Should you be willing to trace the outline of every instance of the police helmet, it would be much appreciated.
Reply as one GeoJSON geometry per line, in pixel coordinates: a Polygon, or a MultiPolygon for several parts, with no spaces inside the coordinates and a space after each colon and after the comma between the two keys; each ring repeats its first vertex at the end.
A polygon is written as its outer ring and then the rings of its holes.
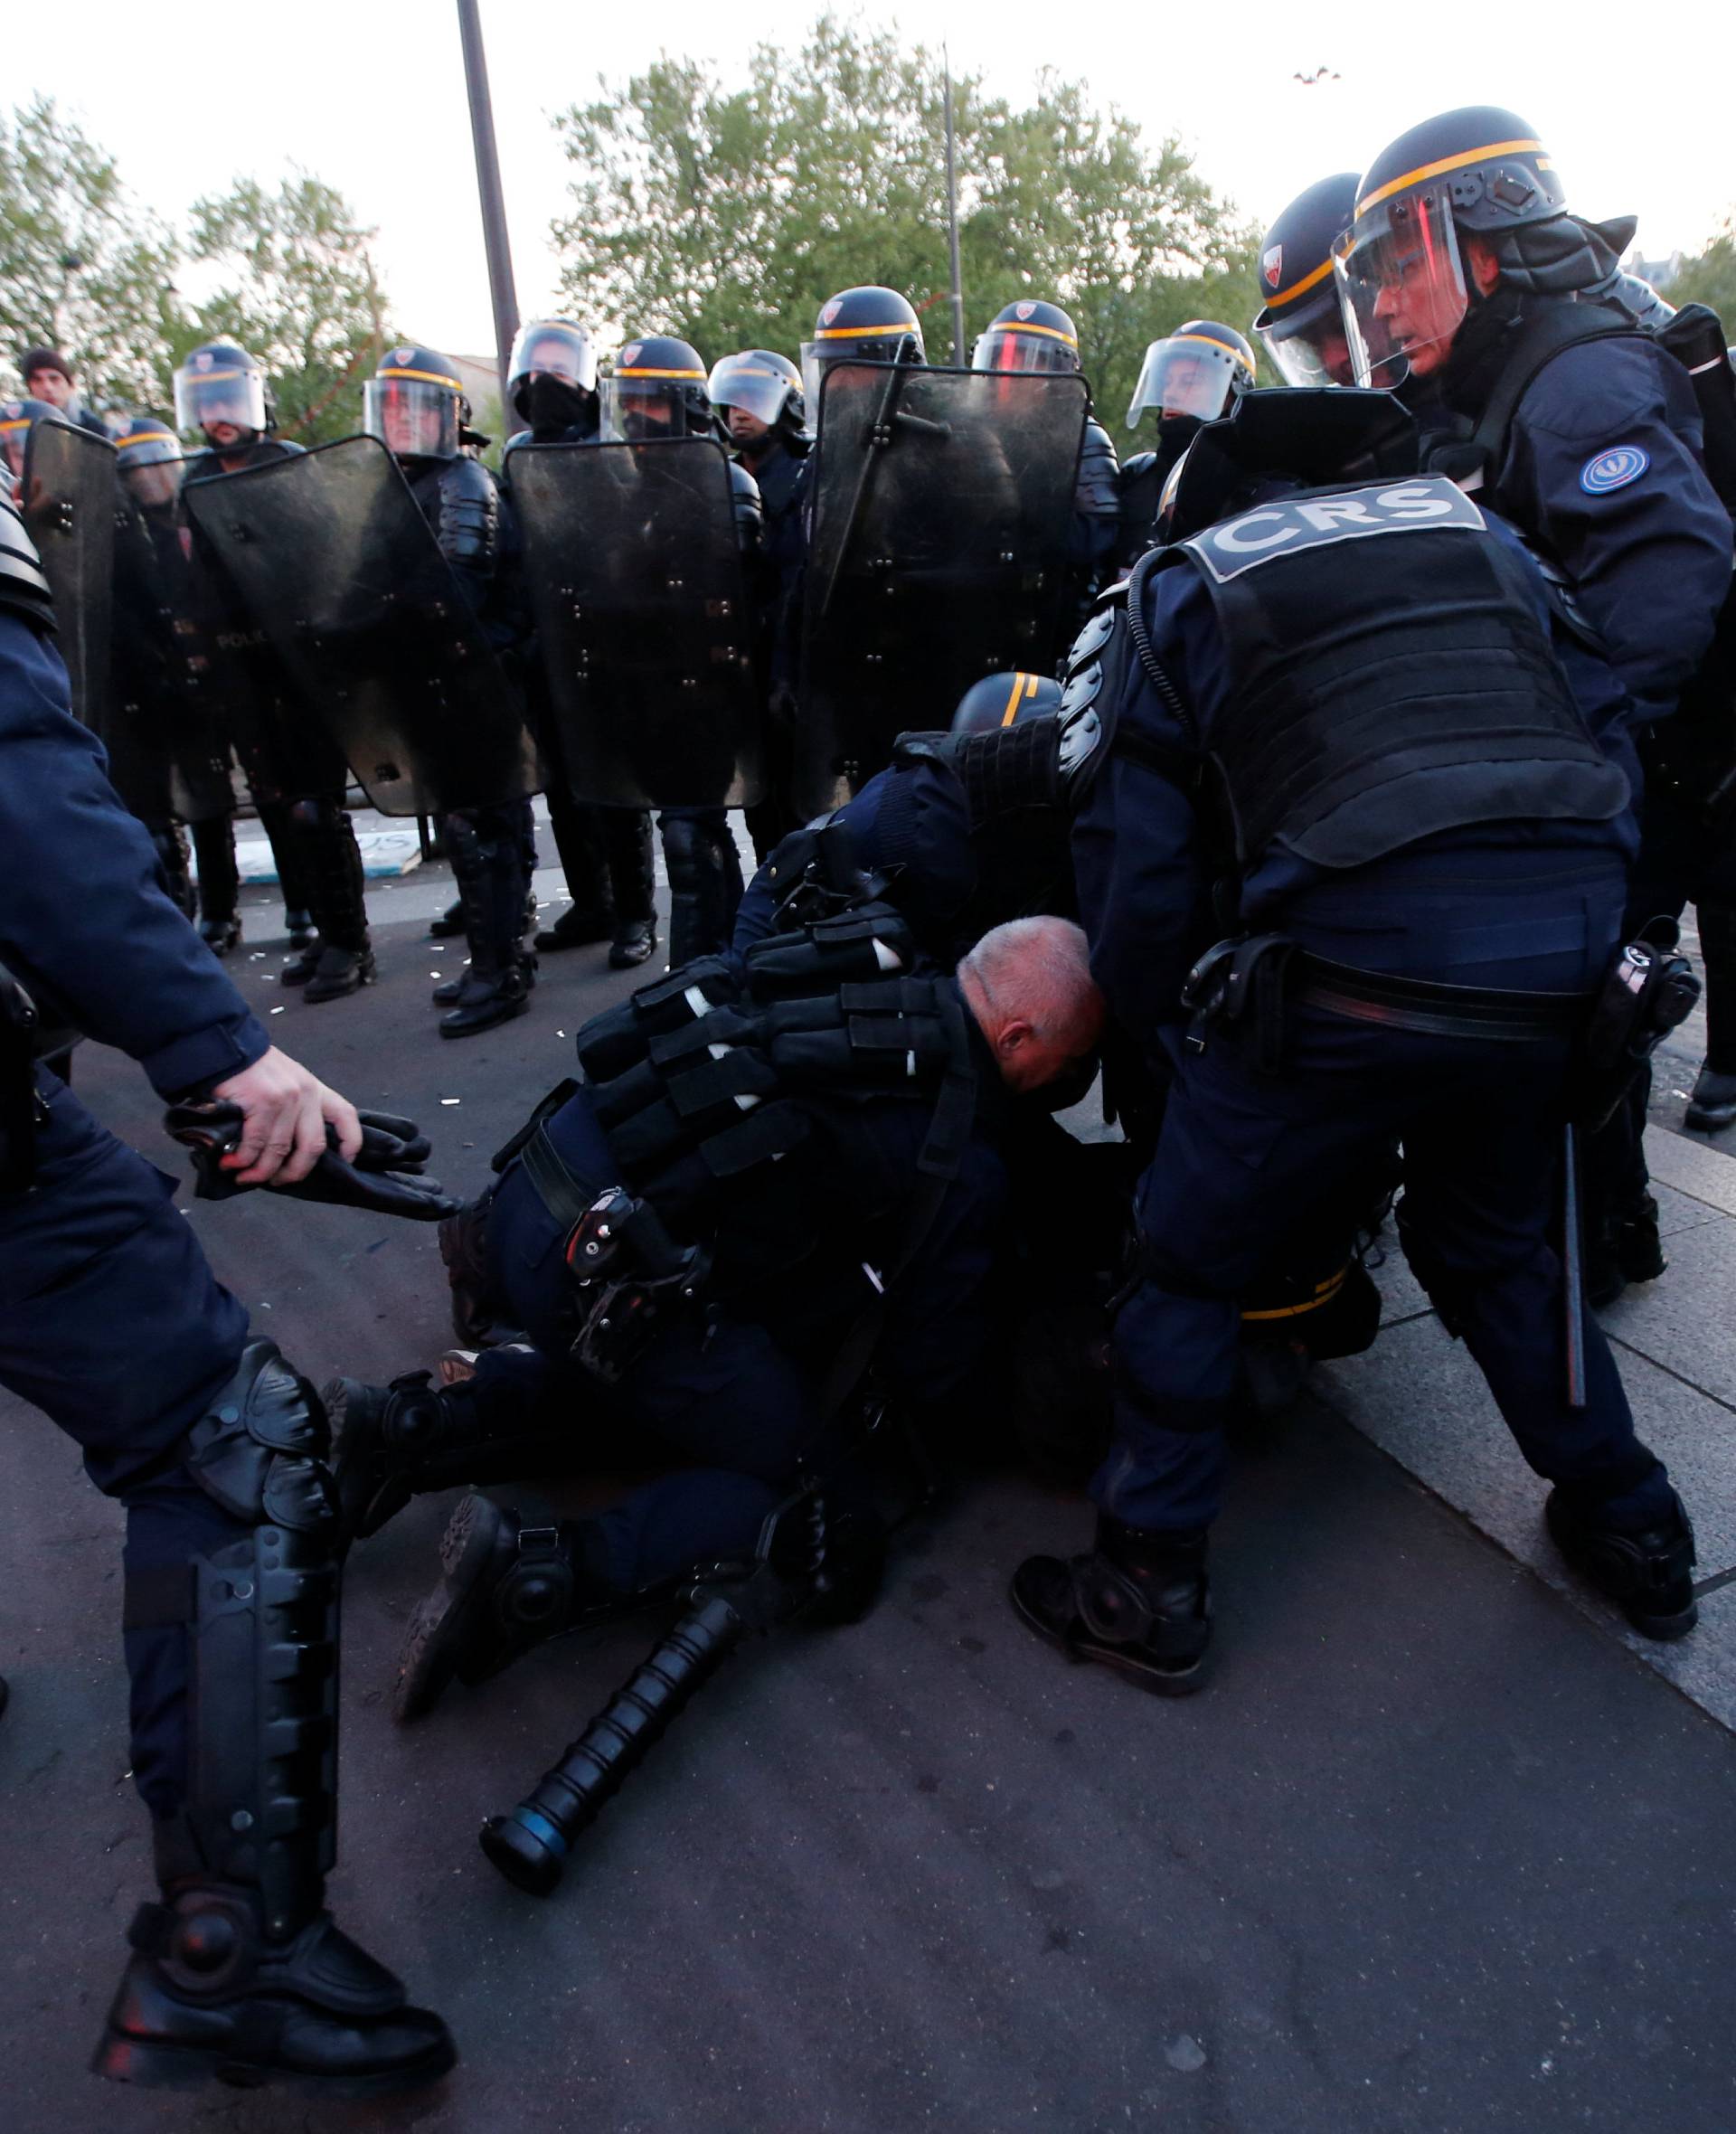
{"type": "Polygon", "coordinates": [[[587,418],[596,409],[599,364],[590,330],[570,318],[533,320],[522,326],[514,341],[508,365],[508,398],[521,419],[537,428],[565,427],[587,418]]]}
{"type": "Polygon", "coordinates": [[[25,397],[0,401],[0,456],[14,482],[23,483],[27,445],[31,429],[38,422],[50,421],[66,424],[66,416],[51,403],[25,397]]]}
{"type": "Polygon", "coordinates": [[[1147,347],[1127,413],[1127,429],[1136,430],[1145,413],[1155,412],[1160,420],[1179,416],[1207,421],[1219,418],[1244,392],[1253,388],[1257,361],[1248,338],[1229,326],[1212,320],[1190,320],[1147,347]]]}
{"type": "Polygon", "coordinates": [[[1284,383],[1297,387],[1352,384],[1354,373],[1333,272],[1333,246],[1354,220],[1359,180],[1355,173],[1342,173],[1317,182],[1288,204],[1265,234],[1259,256],[1259,277],[1265,301],[1252,325],[1284,383]]]}
{"type": "MultiPolygon", "coordinates": [[[[1358,384],[1392,387],[1437,373],[1469,307],[1473,284],[1467,275],[1460,233],[1480,238],[1500,265],[1516,233],[1565,221],[1565,192],[1552,159],[1526,120],[1499,107],[1474,106],[1453,110],[1410,129],[1379,155],[1360,182],[1354,221],[1334,246],[1335,271],[1358,384]]],[[[1572,224],[1573,249],[1583,250],[1582,226],[1572,224]]]]}
{"type": "Polygon", "coordinates": [[[1077,332],[1071,316],[1057,304],[1037,299],[1021,299],[1005,306],[977,340],[972,356],[972,369],[985,371],[1077,372],[1080,366],[1077,332]]]}
{"type": "Polygon", "coordinates": [[[220,339],[203,344],[192,350],[174,373],[175,426],[181,430],[203,430],[209,438],[214,425],[224,424],[257,439],[272,428],[272,414],[263,365],[236,342],[220,339]]]}
{"type": "Polygon", "coordinates": [[[863,285],[835,294],[820,307],[811,340],[801,345],[801,369],[808,401],[817,411],[820,373],[826,365],[844,361],[925,364],[927,358],[920,320],[911,304],[900,293],[880,285],[863,285]]]}
{"type": "Polygon", "coordinates": [[[711,423],[705,367],[695,348],[673,335],[649,335],[629,339],[618,354],[612,375],[601,382],[602,429],[607,437],[635,441],[710,434],[711,423]]]}
{"type": "Polygon", "coordinates": [[[775,431],[799,437],[805,430],[806,406],[801,373],[796,365],[780,354],[764,349],[750,349],[722,357],[712,369],[707,390],[719,433],[726,441],[734,442],[728,422],[729,410],[740,410],[775,431]]]}
{"type": "Polygon", "coordinates": [[[964,692],[953,714],[949,731],[954,734],[979,732],[1018,724],[1028,719],[1054,714],[1061,706],[1061,684],[1046,675],[1023,672],[993,674],[981,677],[964,692]]]}
{"type": "Polygon", "coordinates": [[[169,504],[179,492],[184,467],[183,448],[177,436],[160,417],[118,410],[107,418],[117,453],[118,472],[127,489],[140,505],[157,505],[169,504]]]}
{"type": "Polygon", "coordinates": [[[457,457],[470,410],[460,378],[449,359],[429,347],[404,344],[388,351],[363,391],[363,432],[379,439],[399,459],[449,459],[457,457]]]}

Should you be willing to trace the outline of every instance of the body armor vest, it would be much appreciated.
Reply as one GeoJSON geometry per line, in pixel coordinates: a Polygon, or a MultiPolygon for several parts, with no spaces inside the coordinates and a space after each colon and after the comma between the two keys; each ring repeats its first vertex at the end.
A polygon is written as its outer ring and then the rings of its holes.
{"type": "Polygon", "coordinates": [[[917,972],[918,953],[903,919],[884,903],[868,903],[767,938],[738,962],[720,958],[697,958],[584,1025],[576,1044],[593,1110],[627,1185],[650,1201],[670,1228],[689,1234],[712,1228],[723,1205],[718,1190],[788,1154],[812,1131],[803,1096],[861,1103],[924,1092],[948,1119],[917,1167],[953,1175],[969,1128],[974,1089],[962,1007],[949,979],[917,972]]]}
{"type": "Polygon", "coordinates": [[[1477,505],[1442,477],[1301,492],[1212,526],[1164,555],[1163,568],[1189,562],[1205,583],[1221,626],[1229,670],[1225,698],[1199,737],[1222,775],[1244,869],[1278,845],[1326,869],[1357,867],[1439,831],[1514,820],[1609,821],[1628,804],[1628,783],[1588,734],[1540,619],[1522,556],[1488,529],[1477,505]]]}

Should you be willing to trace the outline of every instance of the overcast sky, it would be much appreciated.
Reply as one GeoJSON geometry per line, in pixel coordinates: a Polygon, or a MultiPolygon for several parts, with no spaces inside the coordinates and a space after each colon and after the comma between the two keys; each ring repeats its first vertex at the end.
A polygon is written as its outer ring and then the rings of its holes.
{"type": "MultiPolygon", "coordinates": [[[[1570,6],[1397,7],[1311,12],[1267,0],[1011,9],[1005,0],[925,0],[920,7],[840,9],[876,26],[904,22],[910,42],[948,39],[958,71],[986,71],[993,90],[1026,101],[1043,66],[1086,81],[1155,135],[1179,131],[1211,183],[1262,222],[1318,175],[1363,165],[1389,139],[1422,118],[1461,103],[1495,102],[1520,111],[1551,146],[1575,209],[1595,218],[1634,212],[1646,256],[1699,249],[1736,202],[1729,113],[1736,30],[1719,5],[1689,16],[1590,0],[1570,6]],[[1702,44],[1671,55],[1663,42],[1675,27],[1702,44]],[[1292,78],[1325,66],[1340,78],[1306,88],[1292,78]]],[[[401,0],[388,7],[301,0],[284,9],[167,10],[155,22],[121,0],[86,0],[65,14],[20,2],[5,32],[6,102],[42,90],[78,114],[138,194],[171,219],[241,173],[272,180],[293,162],[338,186],[378,234],[377,253],[397,331],[450,352],[486,353],[492,335],[457,22],[450,0],[401,0]]],[[[712,60],[732,81],[772,18],[768,11],[672,0],[638,9],[485,0],[482,9],[522,312],[552,307],[557,275],[547,225],[563,205],[565,166],[549,118],[665,52],[712,60]]],[[[804,14],[782,9],[779,42],[799,42],[804,14]]]]}

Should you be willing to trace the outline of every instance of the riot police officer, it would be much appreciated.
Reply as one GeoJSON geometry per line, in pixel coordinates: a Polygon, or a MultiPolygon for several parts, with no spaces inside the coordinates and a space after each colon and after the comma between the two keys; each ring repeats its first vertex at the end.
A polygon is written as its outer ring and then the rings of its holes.
{"type": "Polygon", "coordinates": [[[762,942],[741,962],[702,958],[587,1025],[577,1043],[587,1081],[554,1091],[517,1138],[487,1213],[487,1251],[505,1316],[529,1340],[481,1352],[468,1383],[436,1390],[420,1373],[378,1388],[340,1380],[331,1387],[347,1520],[373,1533],[414,1494],[504,1472],[534,1449],[607,1445],[610,1431],[653,1431],[693,1464],[635,1490],[601,1516],[540,1530],[482,1497],[459,1506],[442,1551],[448,1575],[411,1626],[400,1679],[400,1717],[424,1712],[453,1676],[474,1682],[594,1608],[620,1602],[704,1561],[746,1553],[873,1353],[881,1388],[915,1426],[944,1427],[990,1355],[1008,1213],[1005,1149],[1024,1098],[1077,1069],[1095,1047],[1102,1015],[1077,927],[1039,917],[991,931],[949,977],[923,962],[898,916],[882,904],[850,921],[849,940],[797,929],[762,942]],[[750,1090],[766,1100],[744,1116],[735,1094],[750,1090]],[[609,1338],[627,1323],[647,1328],[643,1341],[609,1338]],[[617,1180],[618,1213],[601,1212],[617,1180]]]}
{"type": "Polygon", "coordinates": [[[1296,388],[1353,384],[1354,373],[1334,275],[1333,248],[1354,219],[1359,179],[1355,173],[1343,173],[1320,180],[1289,203],[1265,233],[1259,252],[1259,279],[1264,300],[1252,328],[1283,382],[1296,388]]]}
{"type": "Polygon", "coordinates": [[[765,789],[762,799],[745,812],[756,855],[761,861],[798,820],[789,799],[800,590],[805,555],[803,474],[811,446],[800,371],[788,359],[772,351],[754,348],[724,357],[714,365],[706,385],[719,436],[759,488],[765,527],[766,593],[755,647],[764,719],[765,789]]]}
{"type": "MultiPolygon", "coordinates": [[[[1070,642],[1086,618],[1116,552],[1120,521],[1120,471],[1110,435],[1092,415],[1087,417],[1075,485],[1073,543],[1070,560],[1072,589],[1065,642],[1070,642]]],[[[971,360],[976,370],[1077,373],[1081,369],[1077,331],[1071,316],[1057,304],[1027,297],[1005,306],[977,341],[971,360]]]]}
{"type": "MultiPolygon", "coordinates": [[[[538,738],[552,771],[546,796],[552,828],[572,902],[552,925],[535,933],[533,946],[543,954],[608,940],[611,968],[630,968],[650,958],[656,943],[651,819],[646,810],[595,807],[573,799],[565,774],[556,722],[548,715],[540,670],[533,657],[524,662],[533,698],[538,738]]],[[[578,322],[560,318],[531,321],[519,330],[511,353],[507,392],[512,409],[527,427],[509,439],[502,475],[503,494],[511,501],[511,449],[522,443],[590,442],[597,438],[599,422],[597,356],[591,335],[578,322]]]]}
{"type": "Polygon", "coordinates": [[[131,1953],[94,2062],[98,2073],[143,2085],[293,2079],[319,2090],[385,2090],[436,2078],[456,2057],[440,2019],[407,2003],[400,1981],[336,1928],[323,1903],[335,1839],[338,1563],[318,1397],[214,1277],[165,1177],[99,1124],[30,1054],[40,1017],[27,995],[57,1000],[91,1035],[133,1054],[165,1100],[216,1095],[241,1109],[244,1133],[229,1167],[243,1185],[305,1179],[333,1138],[347,1157],[359,1149],[363,1129],[349,1102],[275,1049],[229,980],[159,888],[150,839],[118,802],[91,736],[72,719],[41,571],[14,513],[0,499],[0,829],[4,1157],[0,1179],[0,1380],[78,1441],[95,1485],[126,1506],[124,1638],[132,1689],[132,1776],[152,1818],[159,1900],[142,1905],[130,1928],[131,1953]]]}
{"type": "Polygon", "coordinates": [[[927,357],[920,318],[906,297],[882,285],[863,285],[843,290],[826,300],[817,313],[812,339],[803,345],[799,356],[807,400],[816,423],[820,413],[820,384],[825,370],[832,364],[847,361],[925,364],[927,357]]]}
{"type": "Polygon", "coordinates": [[[1136,433],[1146,417],[1155,415],[1158,439],[1156,449],[1130,456],[1120,467],[1120,523],[1116,566],[1125,571],[1155,540],[1156,514],[1170,473],[1194,434],[1206,422],[1222,416],[1255,383],[1257,366],[1253,350],[1243,334],[1215,320],[1189,320],[1147,347],[1129,405],[1126,427],[1136,433]]]}
{"type": "MultiPolygon", "coordinates": [[[[1389,386],[1423,411],[1427,462],[1454,476],[1515,523],[1563,575],[1586,621],[1598,632],[1638,711],[1637,731],[1669,718],[1704,660],[1731,585],[1731,523],[1703,466],[1703,424],[1688,370],[1640,322],[1622,289],[1618,257],[1633,235],[1631,220],[1601,227],[1570,213],[1561,173],[1533,128],[1511,110],[1473,106],[1434,118],[1403,134],[1376,157],[1360,184],[1355,217],[1335,251],[1344,321],[1360,382],[1389,386]]],[[[1645,1188],[1643,1089],[1591,1153],[1602,1207],[1592,1242],[1595,1286],[1603,1297],[1664,1270],[1655,1209],[1645,1188]]],[[[1674,842],[1661,817],[1637,869],[1640,882],[1658,872],[1657,836],[1674,842]]],[[[1654,914],[1634,910],[1636,927],[1654,914]]]]}
{"type": "MultiPolygon", "coordinates": [[[[740,861],[725,809],[675,807],[661,809],[657,820],[671,893],[670,958],[672,968],[726,945],[743,886],[740,861]]],[[[705,368],[695,348],[673,335],[642,335],[628,339],[602,390],[602,434],[628,442],[712,435],[713,427],[705,368]]],[[[757,484],[743,464],[729,461],[733,520],[751,603],[760,609],[766,600],[764,516],[757,484]]]]}
{"type": "MultiPolygon", "coordinates": [[[[316,1004],[355,993],[374,977],[374,959],[367,923],[363,862],[344,803],[347,770],[335,750],[328,751],[318,792],[290,791],[279,765],[246,696],[253,691],[279,701],[278,683],[266,661],[253,662],[250,688],[245,654],[237,675],[238,696],[227,704],[244,771],[278,864],[292,939],[308,930],[294,921],[310,911],[314,930],[283,965],[278,982],[304,989],[304,998],[316,1004]]],[[[275,435],[275,413],[262,365],[236,343],[218,340],[193,348],[175,373],[175,420],[181,432],[199,431],[206,442],[186,465],[186,481],[231,474],[292,456],[303,449],[275,435]]],[[[240,938],[232,840],[227,825],[193,826],[203,911],[202,930],[220,954],[240,938]]],[[[197,542],[193,550],[212,632],[222,631],[233,604],[225,583],[197,542]]],[[[289,715],[312,718],[307,707],[296,707],[289,715]]]]}
{"type": "MultiPolygon", "coordinates": [[[[513,637],[495,598],[502,545],[502,505],[492,475],[467,447],[470,410],[460,380],[448,358],[427,346],[403,345],[389,351],[364,388],[363,428],[392,451],[472,612],[498,647],[513,637]]],[[[497,807],[453,808],[444,817],[444,836],[458,891],[470,964],[465,974],[436,988],[435,1002],[447,1007],[438,1025],[442,1037],[454,1039],[480,1033],[526,1012],[535,962],[522,948],[535,850],[530,801],[520,800],[497,807]]]]}
{"type": "Polygon", "coordinates": [[[1241,1293],[1275,1238],[1359,1155],[1401,1133],[1407,1166],[1399,1235],[1445,1325],[1467,1341],[1527,1460],[1553,1484],[1546,1516],[1555,1542],[1649,1637],[1678,1638],[1694,1626],[1693,1533],[1662,1464],[1638,1440],[1609,1346],[1588,1324],[1578,1405],[1564,1356],[1564,1272],[1549,1242],[1569,1058],[1619,936],[1633,825],[1628,784],[1611,755],[1630,707],[1603,660],[1552,628],[1548,584],[1514,534],[1443,478],[1404,476],[1415,461],[1385,397],[1337,392],[1252,395],[1194,439],[1176,485],[1173,543],[1148,555],[1075,647],[1063,723],[1062,760],[1088,788],[1073,837],[1082,914],[1111,1013],[1169,1063],[1171,1085],[1156,1153],[1139,1191],[1142,1279],[1116,1319],[1116,1444],[1091,1485],[1099,1513],[1094,1546],[1070,1563],[1039,1556],[1014,1574],[1014,1608],[1046,1639],[1168,1695],[1199,1688],[1209,1659],[1206,1535],[1219,1506],[1241,1293]],[[1394,471],[1346,486],[1333,470],[1373,455],[1394,471]],[[1236,912],[1234,935],[1209,948],[1223,910],[1236,912]]]}

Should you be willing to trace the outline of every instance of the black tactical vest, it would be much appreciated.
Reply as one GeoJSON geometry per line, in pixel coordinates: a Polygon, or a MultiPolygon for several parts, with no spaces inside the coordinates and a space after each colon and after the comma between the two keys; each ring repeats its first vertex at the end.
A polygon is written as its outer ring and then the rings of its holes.
{"type": "Polygon", "coordinates": [[[1590,739],[1539,618],[1524,558],[1489,529],[1476,505],[1442,477],[1375,481],[1292,495],[1209,528],[1165,554],[1163,568],[1191,563],[1209,590],[1222,629],[1229,671],[1223,703],[1203,726],[1201,743],[1220,770],[1244,868],[1278,845],[1327,869],[1356,867],[1439,831],[1512,820],[1609,821],[1628,803],[1627,781],[1590,739]]]}

